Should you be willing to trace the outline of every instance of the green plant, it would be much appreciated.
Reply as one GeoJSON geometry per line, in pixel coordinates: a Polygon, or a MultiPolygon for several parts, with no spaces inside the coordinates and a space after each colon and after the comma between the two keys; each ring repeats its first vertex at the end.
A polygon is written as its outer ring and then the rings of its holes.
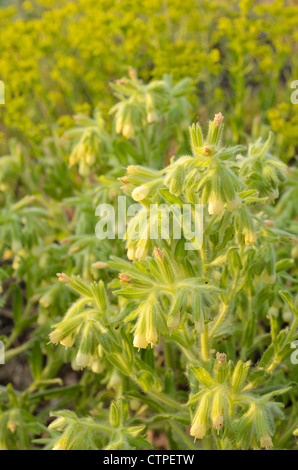
{"type": "MultiPolygon", "coordinates": [[[[287,360],[287,368],[293,375],[295,366],[288,363],[292,341],[297,338],[297,300],[295,307],[290,291],[283,290],[294,261],[279,254],[279,247],[289,249],[294,240],[293,234],[274,227],[274,219],[268,220],[269,202],[278,196],[277,187],[284,178],[285,165],[270,154],[272,134],[265,144],[259,141],[250,147],[248,156],[244,157],[244,147],[222,147],[223,116],[219,113],[210,123],[206,138],[196,123],[190,129],[193,154],[178,158],[162,171],[150,171],[140,167],[129,168],[125,188],[149,212],[150,203],[172,205],[205,203],[203,244],[199,250],[194,242],[193,251],[184,251],[184,239],[158,239],[146,241],[146,248],[132,247],[128,233],[128,252],[134,263],[112,257],[106,266],[121,273],[109,285],[116,297],[107,298],[102,282],[91,284],[62,274],[58,277],[78,293],[79,297],[50,335],[51,341],[75,350],[75,367],[87,367],[99,374],[117,371],[118,382],[115,388],[116,396],[140,400],[139,408],[129,416],[132,423],[139,422],[146,425],[163,419],[158,410],[166,405],[170,439],[174,446],[196,448],[180,425],[187,423],[189,410],[193,417],[190,435],[203,440],[203,448],[237,449],[278,447],[285,434],[288,440],[297,423],[295,411],[285,426],[281,421],[284,416],[282,409],[288,400],[293,400],[291,381],[283,377],[283,362],[287,360]],[[283,299],[288,304],[291,314],[288,327],[283,329],[278,308],[271,308],[283,299]],[[191,389],[189,400],[185,400],[187,387],[179,393],[180,373],[186,370],[191,389]],[[153,346],[161,343],[163,362],[158,365],[157,351],[153,346]],[[285,402],[274,402],[273,397],[285,394],[289,397],[285,402]],[[144,410],[145,417],[137,419],[138,410],[144,410]]],[[[64,433],[59,442],[65,443],[65,448],[91,447],[84,441],[70,440],[64,433]]],[[[130,448],[131,440],[121,438],[115,446],[109,441],[105,448],[130,448]]],[[[72,422],[65,415],[62,428],[68,433],[72,422]]],[[[144,441],[134,441],[133,447],[145,446],[144,441]]],[[[112,433],[99,427],[98,433],[112,433]]],[[[142,220],[137,223],[142,234],[142,220]]]]}
{"type": "MultiPolygon", "coordinates": [[[[31,67],[34,84],[59,60],[70,74],[67,81],[62,70],[53,77],[59,85],[53,95],[48,95],[49,84],[44,82],[40,101],[32,100],[31,111],[19,120],[28,105],[22,93],[5,115],[4,133],[14,136],[0,160],[1,339],[5,346],[5,365],[0,365],[0,445],[2,449],[134,449],[167,447],[171,449],[294,449],[297,432],[297,364],[292,360],[298,333],[297,265],[298,255],[297,169],[284,165],[295,153],[295,110],[275,104],[286,95],[286,86],[265,100],[264,94],[272,72],[277,86],[286,67],[283,49],[266,69],[266,59],[279,41],[274,29],[269,27],[272,17],[295,15],[296,7],[284,9],[276,3],[271,13],[263,4],[248,9],[249,3],[240,1],[241,17],[237,22],[238,2],[214,2],[197,6],[197,2],[171,3],[165,13],[166,2],[147,2],[138,21],[139,30],[119,46],[111,32],[121,25],[121,39],[130,25],[132,13],[122,1],[119,16],[109,9],[107,23],[95,13],[97,2],[71,2],[47,11],[53,0],[36,2],[42,9],[31,11],[29,2],[23,2],[24,17],[11,27],[12,10],[1,10],[9,42],[21,57],[31,53],[19,39],[28,28],[30,42],[42,28],[45,51],[54,37],[63,48],[52,64],[44,64],[42,50],[34,49],[41,61],[19,62],[21,68],[31,67]],[[96,206],[109,203],[118,216],[120,194],[130,204],[137,202],[141,210],[129,220],[125,240],[95,237],[96,206]],[[110,84],[115,98],[107,92],[107,79],[116,72],[111,69],[111,54],[106,46],[99,78],[94,67],[94,56],[103,37],[117,51],[119,70],[126,69],[128,60],[136,55],[149,16],[153,34],[148,36],[145,51],[135,58],[140,76],[130,67],[129,76],[110,84]],[[204,117],[204,106],[215,107],[225,91],[227,116],[217,113],[204,132],[197,122],[190,126],[196,79],[185,78],[186,49],[192,74],[199,73],[199,112],[204,117]],[[78,61],[89,72],[87,91],[85,79],[78,80],[78,61]],[[261,138],[269,126],[264,116],[269,108],[268,118],[277,134],[261,138]],[[76,54],[66,61],[70,41],[76,46],[76,54]],[[63,107],[53,110],[50,101],[63,98],[63,107]],[[180,217],[184,206],[188,206],[189,225],[180,217]],[[252,41],[257,39],[264,47],[255,55],[252,41]],[[75,117],[63,116],[56,125],[56,117],[76,109],[75,117]],[[265,29],[270,37],[270,47],[259,33],[265,29]],[[267,23],[255,22],[255,15],[266,15],[267,23]],[[160,22],[168,24],[165,35],[159,35],[160,22]],[[205,14],[206,24],[196,22],[197,14],[205,14]],[[281,128],[275,107],[285,115],[281,128]],[[197,214],[196,205],[202,205],[203,224],[197,214]],[[226,24],[220,19],[222,11],[232,19],[226,24]],[[76,104],[88,95],[89,106],[76,104]],[[10,367],[23,370],[21,374],[10,374],[10,367]],[[228,70],[229,84],[220,90],[228,70]],[[255,94],[246,87],[253,78],[255,94]],[[94,97],[102,100],[91,112],[94,97]],[[244,76],[239,75],[242,65],[249,68],[244,76]],[[245,113],[247,100],[253,100],[249,112],[245,113]],[[213,82],[209,77],[222,70],[213,82]],[[195,39],[185,36],[185,27],[195,39]],[[157,79],[145,81],[150,73],[157,79]],[[218,68],[219,53],[224,58],[218,68]],[[169,220],[169,231],[162,223],[169,220]],[[246,137],[252,126],[254,135],[246,137]],[[177,51],[174,65],[172,50],[177,51]],[[67,21],[69,29],[60,28],[67,21]]],[[[13,83],[7,97],[20,94],[20,84],[13,83]]],[[[9,67],[6,48],[1,61],[9,67]]]]}

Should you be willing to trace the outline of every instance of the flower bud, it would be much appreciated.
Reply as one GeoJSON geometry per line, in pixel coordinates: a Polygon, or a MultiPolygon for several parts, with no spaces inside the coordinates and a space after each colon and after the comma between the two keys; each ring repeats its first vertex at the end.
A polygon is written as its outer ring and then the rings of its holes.
{"type": "Polygon", "coordinates": [[[163,251],[157,247],[155,245],[154,250],[154,254],[159,261],[162,262],[163,260],[163,251]]]}
{"type": "Polygon", "coordinates": [[[91,367],[92,372],[98,374],[99,374],[104,371],[104,366],[102,362],[100,362],[97,358],[96,360],[92,362],[91,367]]]}
{"type": "Polygon", "coordinates": [[[124,273],[120,273],[119,275],[119,279],[121,283],[126,284],[130,284],[132,283],[129,276],[128,275],[124,273]]]}
{"type": "Polygon", "coordinates": [[[142,239],[138,242],[137,247],[135,253],[135,258],[139,260],[140,259],[144,259],[147,255],[149,246],[148,241],[149,240],[142,240],[142,239]]]}
{"type": "Polygon", "coordinates": [[[97,262],[96,262],[92,264],[92,268],[97,269],[104,269],[108,267],[109,266],[108,264],[104,262],[99,261],[97,262]]]}
{"type": "Polygon", "coordinates": [[[90,362],[91,356],[90,358],[90,354],[86,354],[79,350],[76,356],[76,365],[79,367],[83,368],[88,366],[90,362]]]}
{"type": "Polygon", "coordinates": [[[140,201],[144,199],[148,196],[150,190],[151,189],[147,186],[142,185],[142,186],[137,187],[133,190],[131,195],[134,200],[136,201],[140,201]]]}
{"type": "Polygon", "coordinates": [[[117,117],[116,122],[116,133],[119,134],[121,133],[123,124],[123,120],[122,117],[117,117]]]}
{"type": "Polygon", "coordinates": [[[225,353],[221,353],[217,352],[216,356],[217,362],[218,360],[218,365],[221,366],[225,363],[227,359],[227,355],[225,353]]]}
{"type": "Polygon", "coordinates": [[[211,148],[207,145],[205,145],[202,150],[202,153],[207,156],[208,154],[209,156],[211,152],[211,148]]]}
{"type": "Polygon", "coordinates": [[[50,341],[54,344],[58,344],[61,340],[61,329],[57,329],[55,330],[49,334],[50,341]]]}
{"type": "Polygon", "coordinates": [[[58,273],[56,274],[60,282],[63,282],[68,283],[72,282],[72,279],[64,273],[58,273]]]}
{"type": "Polygon", "coordinates": [[[220,111],[218,114],[215,114],[213,124],[214,122],[214,126],[220,126],[222,123],[224,119],[224,117],[220,111]]]}
{"type": "Polygon", "coordinates": [[[51,422],[49,426],[48,425],[48,429],[59,429],[60,431],[64,429],[67,424],[67,420],[63,417],[58,417],[58,418],[51,422]]]}
{"type": "Polygon", "coordinates": [[[213,429],[219,432],[222,429],[224,421],[224,418],[222,414],[219,414],[213,418],[212,421],[213,429]]]}
{"type": "Polygon", "coordinates": [[[123,136],[127,138],[128,139],[132,138],[134,135],[134,129],[131,123],[126,123],[123,127],[122,132],[123,136]]]}

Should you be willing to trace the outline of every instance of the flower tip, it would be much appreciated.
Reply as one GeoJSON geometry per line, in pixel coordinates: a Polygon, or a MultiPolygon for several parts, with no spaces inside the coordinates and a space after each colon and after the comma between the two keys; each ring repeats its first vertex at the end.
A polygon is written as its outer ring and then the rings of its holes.
{"type": "Polygon", "coordinates": [[[262,448],[264,448],[268,449],[273,447],[273,445],[271,437],[268,435],[264,436],[263,435],[260,439],[260,444],[262,448]]]}
{"type": "Polygon", "coordinates": [[[56,274],[60,282],[64,282],[67,283],[72,282],[72,279],[64,273],[58,273],[56,274]]]}
{"type": "Polygon", "coordinates": [[[215,127],[216,125],[220,126],[222,123],[224,119],[224,117],[220,111],[218,114],[215,114],[214,119],[214,123],[215,127]]]}

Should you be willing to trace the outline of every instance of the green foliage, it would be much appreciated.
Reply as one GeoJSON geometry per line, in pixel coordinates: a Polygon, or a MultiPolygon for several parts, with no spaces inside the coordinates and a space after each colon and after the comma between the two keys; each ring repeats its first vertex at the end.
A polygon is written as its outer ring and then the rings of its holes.
{"type": "Polygon", "coordinates": [[[288,86],[298,69],[294,52],[297,7],[287,2],[213,1],[209,2],[183,1],[118,2],[38,0],[0,9],[1,32],[4,36],[0,67],[6,87],[6,106],[3,110],[3,155],[0,159],[0,277],[1,291],[0,340],[4,342],[6,365],[0,365],[0,373],[14,363],[25,368],[21,384],[11,375],[0,387],[0,449],[134,449],[159,448],[157,432],[170,449],[295,449],[298,423],[297,394],[297,365],[293,359],[298,333],[297,273],[298,269],[298,173],[291,160],[295,154],[297,109],[290,102],[288,86]],[[117,214],[115,239],[97,239],[95,231],[98,220],[97,205],[108,202],[117,214]],[[129,218],[124,241],[119,238],[119,196],[125,196],[127,204],[139,203],[139,211],[129,218]],[[202,205],[202,237],[192,229],[197,219],[196,205],[202,205]],[[180,211],[188,204],[190,225],[186,227],[180,211]],[[218,113],[205,125],[206,109],[218,113]],[[195,107],[203,122],[192,122],[195,107]],[[161,223],[169,218],[169,232],[161,223]]]}

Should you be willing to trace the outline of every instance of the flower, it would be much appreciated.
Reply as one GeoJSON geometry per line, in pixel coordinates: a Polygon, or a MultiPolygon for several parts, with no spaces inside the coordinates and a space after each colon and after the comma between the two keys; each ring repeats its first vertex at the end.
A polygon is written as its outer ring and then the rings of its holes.
{"type": "Polygon", "coordinates": [[[65,439],[62,436],[62,438],[58,440],[52,450],[67,450],[66,445],[65,439]]]}
{"type": "Polygon", "coordinates": [[[66,419],[63,417],[59,417],[57,418],[49,424],[48,428],[52,430],[53,429],[57,429],[61,430],[64,429],[64,428],[67,423],[66,419]]]}
{"type": "Polygon", "coordinates": [[[202,439],[206,434],[206,425],[201,423],[197,420],[196,419],[192,425],[190,432],[190,435],[195,437],[197,439],[202,439]]]}
{"type": "Polygon", "coordinates": [[[123,136],[127,138],[128,139],[133,137],[134,135],[134,129],[131,123],[128,123],[124,125],[122,131],[123,136]]]}
{"type": "Polygon", "coordinates": [[[138,333],[134,336],[134,340],[133,343],[134,347],[138,348],[139,349],[146,349],[149,343],[146,338],[145,334],[142,334],[138,333]]]}
{"type": "Polygon", "coordinates": [[[146,340],[147,342],[151,344],[152,347],[154,343],[155,344],[156,344],[158,340],[158,336],[157,331],[153,328],[151,327],[150,329],[146,331],[146,336],[145,334],[146,340]]]}
{"type": "Polygon", "coordinates": [[[219,365],[221,366],[225,363],[227,359],[227,355],[225,353],[221,353],[217,352],[216,357],[217,360],[219,365]]]}
{"type": "Polygon", "coordinates": [[[271,437],[269,435],[265,435],[260,438],[260,444],[262,448],[264,448],[268,449],[273,447],[273,445],[271,437]]]}
{"type": "Polygon", "coordinates": [[[61,329],[57,329],[55,330],[49,334],[50,341],[54,344],[58,344],[61,340],[61,329]]]}
{"type": "Polygon", "coordinates": [[[148,244],[147,240],[140,240],[137,245],[137,247],[135,253],[135,259],[141,259],[145,258],[148,252],[148,244]]]}
{"type": "Polygon", "coordinates": [[[159,261],[162,262],[163,260],[163,251],[157,247],[155,245],[154,250],[154,254],[159,261]]]}
{"type": "Polygon", "coordinates": [[[61,345],[65,346],[66,350],[68,347],[72,347],[74,343],[74,337],[73,339],[71,335],[68,335],[68,336],[64,338],[61,340],[60,341],[61,345]]]}
{"type": "Polygon", "coordinates": [[[224,212],[224,206],[222,200],[218,200],[214,198],[209,201],[208,210],[209,214],[212,215],[216,214],[217,215],[222,215],[224,212]]]}
{"type": "Polygon", "coordinates": [[[203,154],[206,155],[210,155],[211,151],[211,148],[207,145],[205,145],[202,150],[203,154]]]}
{"type": "Polygon", "coordinates": [[[257,237],[255,233],[252,231],[248,231],[244,234],[245,238],[245,243],[246,245],[253,244],[257,241],[257,237]]]}
{"type": "Polygon", "coordinates": [[[227,200],[227,207],[230,212],[231,210],[231,212],[240,208],[242,204],[242,201],[240,197],[239,197],[237,193],[235,197],[233,200],[227,200]]]}
{"type": "Polygon", "coordinates": [[[135,188],[132,192],[132,198],[136,201],[140,201],[144,199],[148,196],[150,188],[147,186],[142,185],[135,188]]]}
{"type": "Polygon", "coordinates": [[[127,251],[127,258],[130,260],[135,260],[136,258],[136,251],[134,247],[129,247],[127,251]]]}
{"type": "Polygon", "coordinates": [[[72,279],[64,273],[58,273],[56,274],[60,282],[64,282],[67,283],[72,282],[72,279]]]}
{"type": "Polygon", "coordinates": [[[76,356],[76,357],[75,361],[77,366],[83,368],[89,365],[91,357],[90,354],[83,353],[81,350],[79,350],[76,356]]]}
{"type": "Polygon", "coordinates": [[[214,126],[220,126],[222,123],[224,119],[224,117],[220,111],[218,114],[215,114],[213,124],[214,122],[214,126]]]}
{"type": "Polygon", "coordinates": [[[214,417],[212,421],[213,427],[215,430],[219,432],[222,429],[224,421],[224,418],[222,414],[218,414],[218,415],[214,417]]]}

